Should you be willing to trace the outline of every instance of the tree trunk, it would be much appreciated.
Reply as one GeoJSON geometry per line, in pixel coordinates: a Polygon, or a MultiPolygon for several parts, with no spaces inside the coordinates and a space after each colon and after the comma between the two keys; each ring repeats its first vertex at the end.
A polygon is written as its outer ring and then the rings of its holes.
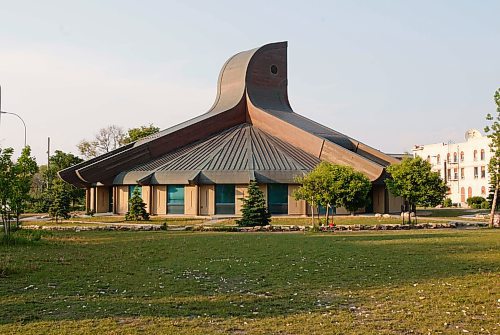
{"type": "Polygon", "coordinates": [[[329,204],[326,205],[325,221],[325,225],[328,226],[329,212],[329,204]]]}
{"type": "Polygon", "coordinates": [[[311,204],[311,213],[312,223],[313,229],[315,225],[314,216],[314,201],[312,201],[311,204]]]}
{"type": "Polygon", "coordinates": [[[409,202],[408,215],[409,213],[408,218],[408,223],[411,227],[411,212],[413,205],[410,203],[409,202]]]}
{"type": "Polygon", "coordinates": [[[490,213],[489,227],[492,228],[493,228],[494,224],[494,217],[497,203],[498,195],[498,190],[499,186],[497,182],[495,186],[494,196],[492,202],[492,207],[490,213]]]}

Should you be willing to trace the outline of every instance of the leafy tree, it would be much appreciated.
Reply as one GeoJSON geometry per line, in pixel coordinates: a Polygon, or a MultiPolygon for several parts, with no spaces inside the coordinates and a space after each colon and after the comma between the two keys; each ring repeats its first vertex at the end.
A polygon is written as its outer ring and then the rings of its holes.
{"type": "Polygon", "coordinates": [[[341,189],[339,197],[338,196],[337,206],[344,207],[353,215],[355,211],[366,206],[368,203],[368,195],[372,187],[369,179],[360,172],[356,171],[351,166],[340,166],[337,170],[340,175],[340,179],[341,189]]]}
{"type": "Polygon", "coordinates": [[[245,198],[242,198],[243,203],[242,208],[242,218],[236,221],[239,226],[261,226],[268,225],[271,220],[270,218],[271,216],[268,210],[265,198],[263,192],[260,190],[256,181],[252,180],[249,184],[247,191],[249,195],[245,198]]]}
{"type": "Polygon", "coordinates": [[[33,177],[38,170],[38,166],[36,162],[35,158],[31,157],[31,150],[29,146],[26,146],[22,151],[21,155],[13,166],[13,175],[10,200],[10,204],[11,210],[14,214],[16,219],[16,225],[19,225],[19,219],[21,214],[24,213],[25,209],[30,198],[29,194],[33,177]]]}
{"type": "MultiPolygon", "coordinates": [[[[389,166],[386,171],[392,176],[385,181],[390,192],[395,195],[405,198],[409,203],[413,211],[417,205],[427,207],[436,206],[442,203],[447,191],[447,187],[438,172],[432,172],[430,163],[419,157],[413,158],[404,158],[400,163],[389,166]]],[[[409,221],[411,224],[411,216],[409,216],[409,221]]]]}
{"type": "Polygon", "coordinates": [[[146,221],[150,219],[148,214],[146,210],[146,205],[143,201],[140,195],[139,188],[135,187],[133,191],[132,195],[129,201],[129,210],[126,214],[125,219],[128,221],[137,221],[144,220],[146,221]]]}
{"type": "Polygon", "coordinates": [[[13,150],[12,148],[0,149],[0,212],[4,229],[4,233],[9,236],[10,232],[10,214],[11,216],[10,199],[12,190],[12,186],[14,178],[14,165],[12,161],[13,150]]]}
{"type": "Polygon", "coordinates": [[[88,159],[93,158],[118,148],[119,147],[124,144],[125,136],[123,128],[115,125],[111,125],[104,128],[99,129],[98,133],[94,137],[94,139],[90,140],[83,139],[77,146],[80,153],[81,154],[88,159]]]}
{"type": "Polygon", "coordinates": [[[50,216],[56,220],[56,224],[60,219],[67,219],[71,216],[69,215],[70,209],[70,198],[66,189],[64,183],[61,179],[56,179],[53,184],[52,190],[52,194],[53,198],[52,198],[48,212],[50,216]]]}
{"type": "MultiPolygon", "coordinates": [[[[355,171],[352,167],[340,165],[332,164],[328,162],[321,162],[318,166],[305,176],[296,180],[302,185],[294,194],[295,198],[308,201],[314,210],[315,205],[320,205],[327,209],[325,215],[326,222],[328,222],[329,212],[328,208],[335,207],[344,207],[353,214],[358,209],[364,207],[367,203],[367,197],[371,187],[371,183],[362,173],[355,171]]],[[[314,227],[314,213],[312,213],[312,222],[314,227]]]]}
{"type": "Polygon", "coordinates": [[[496,105],[496,116],[494,117],[489,113],[486,118],[491,124],[484,129],[487,136],[491,139],[490,148],[492,155],[489,162],[488,169],[490,177],[490,184],[493,191],[489,225],[492,229],[494,222],[494,216],[498,200],[498,193],[500,182],[500,88],[495,91],[494,98],[496,105]]]}
{"type": "Polygon", "coordinates": [[[132,128],[128,129],[128,134],[124,139],[124,144],[130,143],[151,135],[156,133],[160,131],[160,128],[157,127],[152,124],[148,125],[150,126],[141,126],[136,128],[132,128]]]}
{"type": "MultiPolygon", "coordinates": [[[[31,206],[30,210],[37,212],[47,212],[53,197],[51,191],[54,181],[60,179],[57,172],[59,171],[82,162],[84,160],[79,157],[70,153],[66,153],[60,150],[56,150],[49,158],[49,166],[45,165],[41,165],[38,172],[33,177],[31,184],[31,189],[30,193],[31,199],[31,206]]],[[[79,207],[84,204],[85,194],[85,190],[76,187],[67,183],[63,183],[68,195],[73,208],[79,207]]]]}

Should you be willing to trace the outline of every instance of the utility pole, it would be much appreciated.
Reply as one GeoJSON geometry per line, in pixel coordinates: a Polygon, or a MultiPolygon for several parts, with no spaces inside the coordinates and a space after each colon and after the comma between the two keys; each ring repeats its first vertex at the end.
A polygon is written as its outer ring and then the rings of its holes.
{"type": "Polygon", "coordinates": [[[51,188],[50,187],[50,137],[48,137],[47,148],[47,189],[51,188]]]}

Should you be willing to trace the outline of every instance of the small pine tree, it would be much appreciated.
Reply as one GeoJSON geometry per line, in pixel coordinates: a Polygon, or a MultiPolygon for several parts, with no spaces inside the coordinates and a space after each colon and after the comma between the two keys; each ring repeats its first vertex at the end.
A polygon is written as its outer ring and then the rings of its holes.
{"type": "Polygon", "coordinates": [[[69,215],[70,209],[70,198],[68,193],[65,187],[62,180],[59,179],[54,182],[52,189],[52,200],[50,204],[48,212],[51,217],[55,218],[56,223],[61,219],[67,219],[71,216],[69,215]]]}
{"type": "Polygon", "coordinates": [[[261,226],[268,225],[271,220],[270,218],[271,216],[268,210],[263,192],[259,188],[256,181],[251,181],[248,187],[248,196],[242,199],[243,203],[242,208],[242,216],[241,220],[237,220],[237,224],[240,226],[261,226]]]}
{"type": "Polygon", "coordinates": [[[128,221],[138,221],[143,220],[147,221],[150,219],[149,214],[146,210],[146,205],[143,201],[140,195],[138,187],[135,187],[131,197],[129,201],[129,210],[126,214],[125,219],[128,221]]]}

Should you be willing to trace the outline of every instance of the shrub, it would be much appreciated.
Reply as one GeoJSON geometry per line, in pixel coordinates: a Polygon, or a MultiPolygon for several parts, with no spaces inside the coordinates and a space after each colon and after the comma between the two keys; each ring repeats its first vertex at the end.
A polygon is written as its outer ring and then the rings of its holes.
{"type": "Polygon", "coordinates": [[[443,202],[443,207],[452,207],[453,203],[452,205],[452,200],[449,198],[445,198],[443,202]]]}
{"type": "Polygon", "coordinates": [[[135,187],[131,197],[129,201],[129,211],[126,213],[125,220],[130,221],[138,221],[143,220],[147,221],[150,219],[149,214],[146,210],[146,205],[143,201],[140,195],[138,187],[135,187]]]}
{"type": "Polygon", "coordinates": [[[469,207],[475,209],[479,209],[482,207],[482,203],[486,201],[486,199],[482,197],[478,196],[474,196],[467,199],[467,203],[469,207]]]}
{"type": "Polygon", "coordinates": [[[491,207],[489,202],[486,200],[482,202],[481,205],[481,209],[490,209],[490,207],[491,207]]]}
{"type": "Polygon", "coordinates": [[[257,183],[252,180],[248,187],[248,196],[242,199],[243,203],[242,208],[242,218],[236,221],[239,226],[261,226],[268,225],[270,221],[270,214],[267,207],[265,198],[263,193],[258,187],[257,183]]]}

